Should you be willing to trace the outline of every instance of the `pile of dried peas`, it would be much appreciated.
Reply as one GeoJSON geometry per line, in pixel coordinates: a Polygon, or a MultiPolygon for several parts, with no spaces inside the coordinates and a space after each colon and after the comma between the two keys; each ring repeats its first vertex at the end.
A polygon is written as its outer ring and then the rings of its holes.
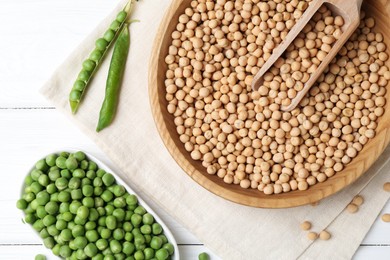
{"type": "MultiPolygon", "coordinates": [[[[311,1],[285,0],[248,0],[234,1],[220,0],[214,1],[194,0],[179,18],[165,61],[168,67],[165,78],[167,109],[173,116],[181,142],[194,160],[200,160],[209,174],[215,174],[229,184],[238,184],[243,188],[257,189],[267,194],[287,192],[294,190],[306,190],[312,185],[325,180],[343,169],[375,134],[378,119],[384,112],[386,86],[390,78],[390,70],[385,64],[388,58],[382,34],[374,32],[375,20],[366,16],[364,12],[358,29],[342,49],[297,108],[290,112],[281,112],[280,105],[294,97],[297,89],[289,88],[279,71],[282,63],[271,69],[272,77],[265,81],[258,91],[253,92],[250,85],[254,76],[307,8],[311,1]]],[[[300,66],[290,66],[289,73],[295,74],[300,81],[310,67],[314,68],[331,44],[340,34],[342,19],[334,16],[323,6],[312,22],[310,30],[293,44],[284,56],[301,58],[300,66]],[[303,44],[308,51],[299,51],[303,44]]]]}

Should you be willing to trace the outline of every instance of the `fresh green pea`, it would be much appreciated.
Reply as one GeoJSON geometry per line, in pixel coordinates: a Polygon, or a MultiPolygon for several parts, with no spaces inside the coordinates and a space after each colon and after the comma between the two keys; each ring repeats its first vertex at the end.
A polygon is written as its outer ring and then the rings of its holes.
{"type": "Polygon", "coordinates": [[[97,173],[97,177],[98,177],[102,178],[106,173],[106,171],[102,169],[99,169],[95,172],[97,173]]]}
{"type": "Polygon", "coordinates": [[[49,202],[50,198],[50,196],[48,192],[44,190],[42,191],[40,191],[36,196],[36,200],[38,203],[38,205],[44,205],[49,202]]]}
{"type": "Polygon", "coordinates": [[[71,230],[67,229],[65,229],[61,231],[60,236],[63,241],[69,241],[71,240],[73,236],[72,235],[71,230]]]}
{"type": "Polygon", "coordinates": [[[78,201],[75,200],[71,202],[69,206],[69,211],[73,214],[77,214],[77,212],[78,208],[82,206],[82,204],[78,201]]]}
{"type": "Polygon", "coordinates": [[[142,260],[146,258],[145,257],[143,251],[139,250],[135,252],[134,255],[134,259],[138,260],[142,260]]]}
{"type": "Polygon", "coordinates": [[[137,244],[145,244],[146,240],[145,242],[145,237],[141,234],[134,234],[133,232],[134,236],[134,243],[137,244]]]}
{"type": "Polygon", "coordinates": [[[93,195],[94,194],[94,190],[92,186],[90,185],[84,185],[82,188],[82,192],[84,196],[89,197],[93,195]]]}
{"type": "Polygon", "coordinates": [[[120,242],[116,240],[111,240],[109,244],[110,246],[111,251],[115,254],[118,253],[120,253],[122,250],[122,246],[120,242]]]}
{"type": "Polygon", "coordinates": [[[84,170],[87,170],[88,168],[88,161],[86,160],[82,160],[80,163],[80,168],[84,170]]]}
{"type": "Polygon", "coordinates": [[[34,180],[32,178],[31,174],[29,174],[25,177],[24,182],[27,186],[28,186],[32,184],[34,180]]]}
{"type": "Polygon", "coordinates": [[[104,34],[103,38],[108,42],[110,42],[114,39],[115,35],[115,31],[110,29],[108,29],[104,34]]]}
{"type": "Polygon", "coordinates": [[[103,228],[101,232],[100,233],[101,237],[105,239],[107,239],[111,237],[111,230],[107,228],[103,228]]]}
{"type": "Polygon", "coordinates": [[[133,228],[133,225],[129,222],[124,222],[122,226],[122,227],[126,232],[130,232],[133,228]]]}
{"type": "Polygon", "coordinates": [[[121,23],[116,20],[115,20],[111,23],[110,28],[110,29],[114,31],[118,31],[119,27],[120,29],[121,23]]]}
{"type": "Polygon", "coordinates": [[[54,226],[56,225],[52,225],[48,227],[47,228],[48,233],[52,236],[56,236],[59,235],[60,231],[54,226]]]}
{"type": "Polygon", "coordinates": [[[62,245],[60,248],[59,255],[60,253],[60,256],[65,258],[70,256],[72,253],[72,252],[68,245],[62,245]]]}
{"type": "Polygon", "coordinates": [[[157,236],[160,237],[163,241],[164,244],[169,242],[168,241],[168,240],[166,236],[162,234],[157,236]]]}
{"type": "Polygon", "coordinates": [[[87,71],[91,71],[90,72],[94,70],[96,66],[96,63],[92,60],[88,59],[84,61],[82,65],[83,69],[87,71]]]}
{"type": "Polygon", "coordinates": [[[16,205],[18,209],[22,209],[23,210],[27,208],[28,204],[26,200],[24,199],[19,199],[16,204],[16,205]]]}
{"type": "Polygon", "coordinates": [[[96,196],[100,196],[104,191],[105,190],[101,187],[95,187],[94,190],[94,195],[96,196]]]}
{"type": "Polygon", "coordinates": [[[77,249],[81,249],[80,248],[82,249],[86,247],[85,246],[88,244],[88,240],[85,237],[79,236],[74,239],[74,243],[77,249]]]}
{"type": "Polygon", "coordinates": [[[86,177],[92,180],[95,180],[93,179],[97,176],[96,175],[95,171],[91,170],[88,170],[86,174],[86,177]]]}
{"type": "Polygon", "coordinates": [[[128,241],[124,241],[126,242],[123,242],[123,246],[122,251],[124,253],[128,256],[132,254],[135,250],[135,248],[134,244],[128,241]]]}
{"type": "Polygon", "coordinates": [[[52,237],[48,237],[44,239],[43,238],[43,243],[45,247],[50,249],[53,248],[56,243],[52,237]]]}
{"type": "Polygon", "coordinates": [[[55,184],[59,191],[60,190],[65,190],[63,189],[67,188],[68,184],[68,180],[64,177],[62,177],[58,178],[55,182],[55,184]]]}
{"type": "Polygon", "coordinates": [[[92,257],[96,255],[98,251],[98,250],[95,244],[91,243],[90,243],[85,247],[84,251],[85,253],[88,257],[92,257]]]}
{"type": "Polygon", "coordinates": [[[102,178],[102,180],[105,186],[106,185],[107,187],[112,185],[115,181],[115,180],[114,176],[110,173],[105,173],[102,178]]]}
{"type": "Polygon", "coordinates": [[[96,40],[95,45],[97,50],[104,51],[105,51],[108,46],[109,43],[103,38],[98,38],[100,39],[96,40]]]}
{"type": "Polygon", "coordinates": [[[153,223],[152,226],[152,232],[154,235],[158,235],[162,233],[163,230],[160,224],[158,223],[153,223]]]}
{"type": "Polygon", "coordinates": [[[49,178],[51,181],[55,181],[59,178],[61,177],[60,172],[57,168],[56,170],[51,170],[48,174],[49,178]]]}
{"type": "Polygon", "coordinates": [[[132,223],[134,227],[138,227],[141,224],[142,220],[142,216],[136,213],[134,213],[131,217],[131,223],[132,223]]]}
{"type": "Polygon", "coordinates": [[[145,248],[143,252],[145,257],[145,259],[147,259],[148,260],[153,258],[155,254],[155,251],[151,248],[145,248]]]}
{"type": "Polygon", "coordinates": [[[85,225],[85,224],[87,221],[87,219],[80,218],[80,217],[76,215],[74,219],[75,224],[81,225],[85,225]]]}
{"type": "Polygon", "coordinates": [[[151,225],[154,223],[154,217],[149,213],[147,213],[142,216],[142,221],[144,224],[151,225]]]}
{"type": "Polygon", "coordinates": [[[47,230],[48,229],[44,228],[39,232],[40,237],[43,239],[48,238],[46,237],[50,237],[50,235],[47,230]]]}
{"type": "Polygon", "coordinates": [[[127,12],[126,11],[122,11],[120,12],[119,12],[116,18],[116,20],[120,23],[124,22],[127,16],[127,12]]]}
{"type": "MultiPolygon", "coordinates": [[[[103,199],[99,197],[95,197],[94,200],[94,204],[97,209],[99,213],[100,216],[102,214],[99,212],[99,208],[100,208],[104,205],[104,201],[103,199]]],[[[104,213],[105,215],[105,212],[104,213]]]]}
{"type": "Polygon", "coordinates": [[[69,208],[70,204],[69,202],[62,202],[59,206],[59,211],[60,213],[64,213],[69,212],[69,208]]]}
{"type": "Polygon", "coordinates": [[[30,192],[25,194],[24,193],[23,199],[27,201],[25,202],[30,202],[36,198],[34,197],[36,197],[34,193],[30,192]]]}
{"type": "Polygon", "coordinates": [[[114,206],[118,208],[124,208],[126,205],[126,201],[124,197],[118,197],[114,199],[114,206]]]}
{"type": "Polygon", "coordinates": [[[30,175],[32,179],[32,180],[37,181],[38,181],[38,179],[43,173],[41,170],[35,169],[31,171],[30,175]]]}
{"type": "Polygon", "coordinates": [[[92,161],[88,161],[88,170],[94,170],[94,171],[98,170],[98,168],[96,163],[92,161]]]}
{"type": "Polygon", "coordinates": [[[65,158],[68,158],[70,154],[69,152],[64,151],[60,153],[60,157],[61,156],[65,158]]]}
{"type": "Polygon", "coordinates": [[[134,213],[141,215],[144,215],[146,212],[145,208],[140,205],[138,206],[137,207],[134,211],[134,213]]]}
{"type": "Polygon", "coordinates": [[[47,227],[51,226],[52,225],[56,222],[56,218],[54,216],[50,215],[46,215],[42,220],[44,225],[47,227]]]}
{"type": "Polygon", "coordinates": [[[97,254],[90,259],[94,260],[104,260],[104,255],[100,253],[97,254]]]}
{"type": "MultiPolygon", "coordinates": [[[[76,99],[72,101],[80,100],[82,91],[84,91],[85,87],[86,87],[86,83],[85,82],[80,80],[76,80],[73,86],[73,90],[75,91],[79,91],[80,93],[80,95],[76,98],[72,98],[72,99],[76,99]]],[[[69,97],[71,98],[71,96],[69,97]]]]}
{"type": "Polygon", "coordinates": [[[67,179],[67,180],[71,178],[72,176],[71,172],[67,169],[63,169],[62,171],[61,169],[61,177],[63,177],[67,179]]]}
{"type": "Polygon", "coordinates": [[[57,244],[52,248],[52,253],[57,256],[59,256],[60,246],[61,245],[57,244]]]}
{"type": "Polygon", "coordinates": [[[101,251],[102,251],[108,247],[108,241],[106,239],[102,238],[96,241],[96,247],[101,251]]]}
{"type": "Polygon", "coordinates": [[[125,240],[127,241],[131,241],[129,242],[133,241],[134,235],[130,232],[126,232],[125,235],[125,240]]]}
{"type": "Polygon", "coordinates": [[[85,229],[88,230],[92,230],[96,229],[96,223],[92,221],[90,221],[85,224],[85,229]]]}
{"type": "Polygon", "coordinates": [[[49,185],[50,181],[49,177],[47,176],[49,175],[41,174],[43,175],[39,176],[38,181],[39,184],[46,187],[49,185]]]}
{"type": "Polygon", "coordinates": [[[37,182],[33,182],[30,186],[32,192],[35,194],[39,193],[42,189],[43,191],[43,187],[37,182]]]}
{"type": "Polygon", "coordinates": [[[92,221],[94,221],[98,220],[99,216],[99,214],[96,208],[90,208],[89,220],[92,221]]]}
{"type": "Polygon", "coordinates": [[[79,168],[73,171],[73,177],[76,177],[81,179],[85,177],[85,171],[82,169],[79,168]]]}
{"type": "Polygon", "coordinates": [[[126,201],[127,205],[137,205],[138,201],[137,195],[136,197],[134,194],[132,194],[130,195],[126,198],[126,201]]]}
{"type": "Polygon", "coordinates": [[[42,220],[40,219],[39,219],[35,221],[32,226],[33,226],[34,230],[37,230],[35,231],[40,232],[44,227],[45,229],[45,225],[44,225],[42,220]]]}
{"type": "Polygon", "coordinates": [[[125,231],[124,230],[120,228],[116,228],[113,232],[113,238],[117,240],[121,240],[123,239],[125,235],[125,231]]]}
{"type": "Polygon", "coordinates": [[[46,163],[45,159],[42,159],[38,161],[35,165],[36,169],[43,171],[45,171],[49,169],[49,167],[46,163]]]}
{"type": "Polygon", "coordinates": [[[51,154],[49,155],[45,158],[45,160],[47,165],[51,167],[56,165],[56,158],[59,157],[55,154],[51,154]]]}
{"type": "Polygon", "coordinates": [[[99,235],[97,231],[95,230],[87,230],[85,234],[85,235],[88,240],[88,241],[92,242],[96,242],[99,238],[99,235]]]}
{"type": "Polygon", "coordinates": [[[37,254],[34,259],[35,260],[46,260],[46,256],[42,254],[37,254]]]}
{"type": "Polygon", "coordinates": [[[93,185],[96,189],[96,187],[100,187],[103,186],[103,182],[101,177],[95,177],[93,181],[93,185]]]}
{"type": "Polygon", "coordinates": [[[169,255],[173,255],[173,253],[175,250],[175,249],[171,243],[166,243],[163,245],[163,249],[164,247],[167,251],[168,250],[169,255]]]}
{"type": "Polygon", "coordinates": [[[198,255],[198,260],[209,260],[209,255],[205,252],[203,252],[198,255]]]}
{"type": "Polygon", "coordinates": [[[107,215],[106,221],[106,225],[108,229],[113,230],[117,227],[117,220],[115,216],[110,216],[112,215],[108,216],[107,215]]]}
{"type": "Polygon", "coordinates": [[[57,192],[50,195],[50,200],[55,202],[59,202],[58,198],[58,194],[60,193],[57,192]]]}
{"type": "MultiPolygon", "coordinates": [[[[96,49],[93,51],[92,52],[89,57],[89,59],[97,63],[99,63],[103,56],[103,52],[97,49],[96,49]]],[[[85,88],[85,85],[84,86],[85,88]]]]}
{"type": "Polygon", "coordinates": [[[78,162],[76,158],[72,157],[68,157],[65,162],[67,169],[72,170],[73,170],[77,169],[78,165],[78,162]]]}
{"type": "Polygon", "coordinates": [[[55,225],[57,229],[61,231],[65,229],[66,229],[67,225],[67,221],[59,219],[60,220],[57,220],[55,225]]]}
{"type": "Polygon", "coordinates": [[[69,212],[66,212],[62,214],[63,216],[63,220],[68,222],[72,220],[73,220],[74,217],[73,214],[69,212]]]}
{"type": "Polygon", "coordinates": [[[68,183],[68,187],[71,189],[77,189],[81,186],[81,182],[80,178],[76,177],[72,177],[69,181],[68,183]]]}
{"type": "Polygon", "coordinates": [[[116,208],[112,213],[112,215],[116,217],[118,221],[123,221],[125,218],[125,211],[121,208],[116,208]]]}
{"type": "Polygon", "coordinates": [[[33,224],[36,220],[36,218],[34,214],[30,213],[26,214],[26,215],[24,219],[25,222],[29,224],[33,224]]]}
{"type": "Polygon", "coordinates": [[[60,193],[59,191],[58,200],[61,202],[65,202],[70,201],[71,197],[71,194],[67,191],[61,191],[60,193]]]}
{"type": "Polygon", "coordinates": [[[164,248],[161,248],[155,252],[155,255],[158,260],[163,260],[168,259],[169,255],[168,251],[164,248]]]}
{"type": "Polygon", "coordinates": [[[88,71],[83,69],[78,75],[77,80],[83,81],[86,82],[90,79],[91,75],[92,74],[88,71]]]}
{"type": "Polygon", "coordinates": [[[71,191],[71,196],[73,200],[77,200],[81,199],[83,195],[81,189],[76,189],[71,191]]]}
{"type": "Polygon", "coordinates": [[[59,208],[58,203],[54,201],[50,201],[45,205],[45,209],[48,214],[53,215],[57,213],[59,208]]]}
{"type": "Polygon", "coordinates": [[[110,190],[106,190],[101,194],[101,198],[106,202],[108,202],[112,200],[113,199],[113,195],[112,192],[108,191],[110,190]]]}
{"type": "Polygon", "coordinates": [[[76,255],[77,259],[88,259],[88,256],[85,254],[84,249],[81,248],[76,251],[76,255]]]}
{"type": "Polygon", "coordinates": [[[163,240],[160,237],[156,236],[152,238],[150,244],[151,248],[156,249],[156,250],[161,248],[163,244],[163,240]]]}
{"type": "Polygon", "coordinates": [[[144,225],[140,227],[141,233],[144,234],[150,234],[152,233],[152,229],[150,225],[144,225]]]}
{"type": "Polygon", "coordinates": [[[57,157],[56,162],[56,166],[61,169],[66,169],[66,158],[62,156],[58,156],[60,157],[57,157]]]}

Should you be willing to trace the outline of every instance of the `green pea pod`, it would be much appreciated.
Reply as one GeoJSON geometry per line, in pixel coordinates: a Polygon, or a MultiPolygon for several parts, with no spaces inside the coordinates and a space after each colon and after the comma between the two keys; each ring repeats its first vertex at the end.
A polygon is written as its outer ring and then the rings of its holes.
{"type": "Polygon", "coordinates": [[[115,40],[117,36],[120,32],[122,28],[126,23],[126,20],[131,11],[134,0],[129,0],[123,10],[118,13],[118,14],[102,37],[97,39],[95,43],[95,49],[90,53],[89,58],[84,61],[82,65],[82,69],[79,74],[69,94],[69,102],[71,109],[72,113],[75,114],[83,98],[87,91],[87,88],[93,76],[97,71],[101,62],[102,62],[108,50],[115,40]]]}
{"type": "Polygon", "coordinates": [[[119,35],[115,44],[113,53],[108,74],[106,85],[105,97],[101,108],[100,113],[98,124],[96,130],[98,132],[110,125],[113,120],[114,119],[118,103],[120,88],[122,79],[129,50],[130,45],[129,24],[125,23],[119,35]]]}

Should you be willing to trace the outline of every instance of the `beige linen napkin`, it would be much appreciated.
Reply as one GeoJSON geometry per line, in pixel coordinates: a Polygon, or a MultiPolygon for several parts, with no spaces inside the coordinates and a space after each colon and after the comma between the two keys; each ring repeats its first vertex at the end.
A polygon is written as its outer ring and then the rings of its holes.
{"type": "Polygon", "coordinates": [[[251,208],[227,201],[209,192],[194,182],[173,160],[161,141],[153,121],[148,98],[148,63],[156,31],[165,11],[170,3],[170,0],[145,0],[137,3],[133,16],[142,22],[131,25],[131,36],[132,40],[117,116],[112,126],[98,134],[95,131],[100,108],[104,95],[105,82],[110,58],[106,59],[92,81],[87,94],[75,116],[71,115],[68,102],[68,94],[80,69],[81,63],[94,47],[94,41],[102,35],[116,14],[124,5],[126,1],[120,1],[118,6],[82,43],[57,70],[41,91],[58,109],[65,114],[91,138],[96,142],[121,171],[120,175],[136,190],[141,191],[167,211],[173,217],[187,228],[223,259],[295,259],[299,257],[306,259],[318,258],[321,251],[321,259],[344,259],[351,258],[389,196],[380,190],[385,179],[389,180],[387,160],[390,150],[386,150],[386,155],[367,173],[350,187],[323,201],[316,207],[308,206],[278,210],[251,208]],[[300,230],[299,225],[303,220],[310,220],[313,224],[313,230],[320,231],[328,226],[334,237],[329,241],[317,241],[313,243],[306,238],[306,233],[300,230]],[[352,215],[344,212],[345,207],[358,192],[364,192],[366,201],[358,214],[352,215]],[[343,227],[343,233],[339,232],[339,227],[343,227]]]}

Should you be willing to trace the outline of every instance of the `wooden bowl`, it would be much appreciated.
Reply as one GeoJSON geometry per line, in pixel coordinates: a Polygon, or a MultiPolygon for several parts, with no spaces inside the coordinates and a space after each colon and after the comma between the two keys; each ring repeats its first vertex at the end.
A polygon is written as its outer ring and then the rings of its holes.
{"type": "MultiPolygon", "coordinates": [[[[237,185],[227,185],[217,175],[209,175],[199,161],[192,160],[189,153],[184,149],[184,145],[180,141],[173,120],[173,116],[167,112],[167,103],[165,99],[166,92],[164,82],[167,67],[164,61],[171,41],[171,34],[175,28],[179,17],[190,4],[191,0],[174,0],[165,15],[156,37],[149,68],[149,89],[150,101],[154,119],[163,142],[175,160],[190,177],[209,191],[231,201],[248,206],[266,208],[282,208],[298,206],[316,202],[339,191],[359,178],[378,158],[390,141],[390,134],[388,130],[390,117],[390,110],[386,109],[384,115],[378,121],[377,135],[367,143],[357,157],[340,172],[322,183],[317,183],[305,191],[294,191],[282,194],[266,195],[256,189],[244,189],[237,185]]],[[[390,50],[390,0],[365,0],[362,8],[368,15],[376,18],[376,26],[375,31],[383,34],[388,54],[390,50]]],[[[388,89],[386,97],[390,101],[390,91],[388,89]]],[[[386,66],[390,66],[389,60],[386,66]]]]}

